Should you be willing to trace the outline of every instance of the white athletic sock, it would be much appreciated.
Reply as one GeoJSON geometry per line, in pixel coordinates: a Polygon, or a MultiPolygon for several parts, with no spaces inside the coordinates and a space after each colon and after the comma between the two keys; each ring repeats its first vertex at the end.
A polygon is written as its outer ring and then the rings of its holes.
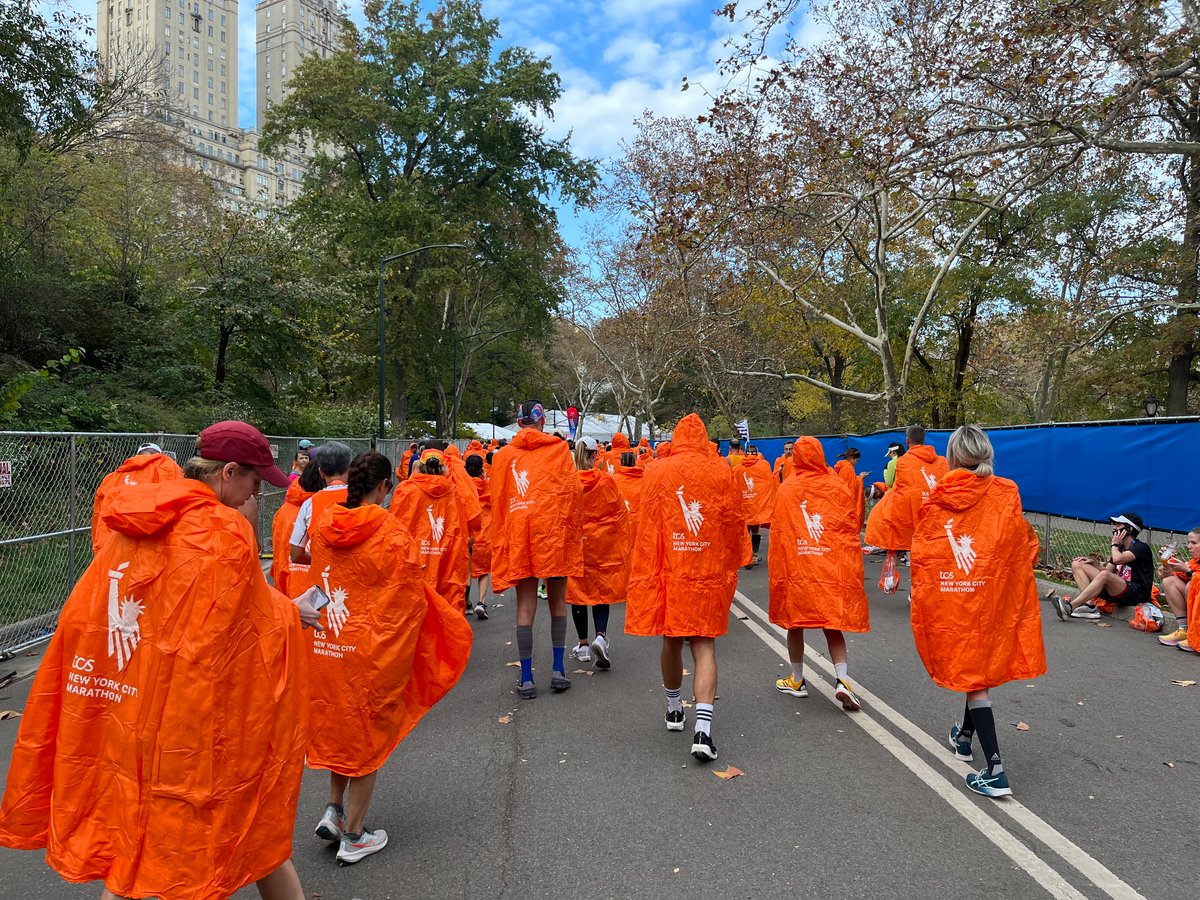
{"type": "Polygon", "coordinates": [[[791,678],[794,683],[799,683],[804,679],[803,670],[803,662],[792,662],[791,667],[792,673],[791,678]]]}
{"type": "Polygon", "coordinates": [[[676,690],[669,689],[665,689],[667,700],[667,704],[668,712],[678,711],[683,709],[681,694],[681,688],[676,690]]]}
{"type": "Polygon", "coordinates": [[[847,663],[835,663],[835,669],[836,677],[840,679],[844,679],[847,677],[848,665],[847,663]]]}
{"type": "Polygon", "coordinates": [[[711,728],[713,712],[713,705],[711,704],[697,702],[695,706],[696,713],[695,730],[706,735],[711,735],[711,728]]]}

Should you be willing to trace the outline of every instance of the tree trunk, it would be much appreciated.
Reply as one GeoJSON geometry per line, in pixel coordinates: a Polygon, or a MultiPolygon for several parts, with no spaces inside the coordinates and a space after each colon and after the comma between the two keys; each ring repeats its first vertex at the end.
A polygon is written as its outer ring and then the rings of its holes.
{"type": "Polygon", "coordinates": [[[227,375],[227,361],[229,346],[233,330],[226,326],[220,326],[218,344],[215,363],[214,380],[214,385],[217,391],[222,391],[227,375]]]}
{"type": "Polygon", "coordinates": [[[957,344],[952,375],[952,390],[950,406],[950,420],[947,424],[951,429],[963,424],[964,404],[963,398],[966,374],[970,358],[979,304],[978,294],[972,293],[969,300],[969,305],[965,315],[957,324],[957,344]]]}
{"type": "Polygon", "coordinates": [[[406,367],[399,361],[395,361],[392,366],[394,378],[391,387],[391,418],[393,426],[401,437],[408,437],[408,404],[406,387],[408,382],[406,367]]]}

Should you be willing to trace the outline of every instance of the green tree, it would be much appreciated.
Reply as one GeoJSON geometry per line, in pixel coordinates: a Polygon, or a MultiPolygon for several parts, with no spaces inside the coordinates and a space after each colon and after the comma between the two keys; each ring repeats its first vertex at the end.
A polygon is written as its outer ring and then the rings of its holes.
{"type": "MultiPolygon", "coordinates": [[[[518,328],[537,339],[561,295],[561,255],[554,201],[587,202],[597,179],[594,164],[573,156],[567,139],[551,140],[539,120],[550,118],[562,88],[548,61],[518,47],[498,48],[499,22],[484,17],[478,0],[444,0],[426,15],[418,2],[376,2],[365,5],[366,27],[361,31],[346,23],[346,48],[325,58],[309,57],[296,70],[288,97],[271,110],[263,141],[266,153],[300,139],[317,149],[306,193],[288,213],[295,227],[310,235],[321,234],[340,259],[360,273],[364,294],[379,257],[437,243],[460,242],[476,248],[476,259],[459,250],[408,257],[391,277],[389,359],[392,417],[401,430],[406,430],[410,399],[415,397],[443,428],[447,408],[462,399],[462,370],[445,344],[463,341],[480,350],[480,335],[518,328]],[[506,299],[490,306],[508,312],[483,328],[470,310],[478,310],[480,259],[491,269],[485,294],[506,299]]],[[[372,338],[371,319],[363,316],[363,339],[372,338]]]]}

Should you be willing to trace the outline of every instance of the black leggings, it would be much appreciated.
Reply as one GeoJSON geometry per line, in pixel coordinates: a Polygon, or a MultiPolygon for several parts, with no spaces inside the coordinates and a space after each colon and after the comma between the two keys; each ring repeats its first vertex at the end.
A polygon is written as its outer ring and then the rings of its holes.
{"type": "Polygon", "coordinates": [[[596,633],[606,633],[610,612],[610,604],[602,604],[590,606],[571,604],[570,607],[573,621],[580,641],[586,640],[588,633],[588,610],[591,609],[596,633]]]}

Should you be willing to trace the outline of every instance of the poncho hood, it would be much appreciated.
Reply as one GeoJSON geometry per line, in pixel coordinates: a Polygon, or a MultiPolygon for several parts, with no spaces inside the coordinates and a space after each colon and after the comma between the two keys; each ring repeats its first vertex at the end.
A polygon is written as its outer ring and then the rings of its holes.
{"type": "Polygon", "coordinates": [[[908,449],[906,455],[914,456],[921,461],[927,464],[933,463],[938,457],[936,450],[931,445],[914,445],[908,449]]]}
{"type": "Polygon", "coordinates": [[[929,502],[949,511],[959,512],[974,507],[986,493],[992,480],[992,476],[980,477],[966,469],[955,469],[943,476],[934,489],[929,502]]]}
{"type": "Polygon", "coordinates": [[[450,475],[435,475],[423,473],[418,473],[408,480],[430,498],[442,498],[453,489],[455,484],[450,475]]]}
{"type": "Polygon", "coordinates": [[[630,449],[630,442],[627,436],[622,432],[616,432],[612,438],[612,453],[618,453],[630,449]]]}
{"type": "Polygon", "coordinates": [[[535,450],[553,444],[562,442],[553,435],[530,428],[524,428],[510,441],[510,446],[523,450],[535,450]]]}
{"type": "Polygon", "coordinates": [[[125,460],[115,471],[122,473],[134,473],[161,466],[177,471],[182,475],[177,463],[169,457],[162,453],[136,455],[125,460]]]}
{"type": "Polygon", "coordinates": [[[692,451],[707,455],[710,451],[710,442],[706,426],[701,418],[695,413],[690,413],[682,419],[674,431],[672,443],[673,451],[692,451]]]}
{"type": "Polygon", "coordinates": [[[186,514],[197,507],[220,503],[212,489],[206,483],[193,479],[179,479],[172,481],[131,485],[114,498],[110,507],[102,517],[104,524],[112,530],[131,537],[149,537],[160,533],[173,525],[186,514]]]}
{"type": "Polygon", "coordinates": [[[297,479],[290,484],[285,495],[285,503],[299,507],[303,504],[305,500],[312,496],[312,492],[307,491],[302,487],[297,479]]]}
{"type": "Polygon", "coordinates": [[[792,456],[793,465],[795,474],[809,473],[824,474],[828,469],[822,444],[815,437],[805,436],[799,438],[794,444],[792,456]]]}
{"type": "Polygon", "coordinates": [[[662,459],[668,457],[672,450],[672,446],[670,442],[666,441],[662,441],[655,447],[656,459],[662,459]]]}
{"type": "Polygon", "coordinates": [[[328,516],[323,516],[319,527],[325,540],[330,546],[342,548],[357,546],[363,543],[373,536],[387,518],[389,513],[378,505],[373,504],[365,505],[350,509],[341,504],[335,504],[331,507],[332,513],[328,516]]]}

